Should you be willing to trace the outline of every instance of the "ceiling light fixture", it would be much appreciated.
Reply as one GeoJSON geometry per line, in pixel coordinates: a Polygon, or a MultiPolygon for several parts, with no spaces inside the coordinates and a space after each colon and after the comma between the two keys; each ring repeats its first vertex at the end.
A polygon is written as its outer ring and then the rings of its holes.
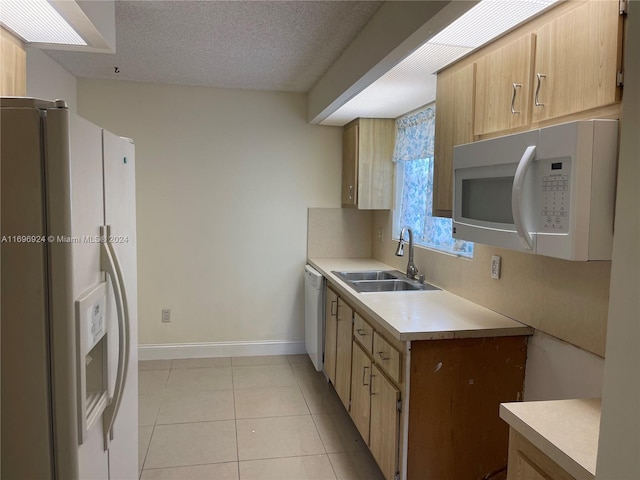
{"type": "Polygon", "coordinates": [[[483,0],[429,40],[428,43],[472,48],[476,48],[503,34],[546,9],[559,0],[483,0]]]}
{"type": "Polygon", "coordinates": [[[0,8],[0,23],[28,43],[74,45],[87,45],[87,43],[69,24],[47,0],[2,0],[0,8]]]}

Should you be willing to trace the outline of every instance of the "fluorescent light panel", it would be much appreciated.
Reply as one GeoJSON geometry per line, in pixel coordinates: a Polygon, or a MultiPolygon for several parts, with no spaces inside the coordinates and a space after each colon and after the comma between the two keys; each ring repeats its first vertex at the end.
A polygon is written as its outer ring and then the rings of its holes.
{"type": "Polygon", "coordinates": [[[481,46],[547,8],[559,0],[483,0],[464,14],[443,30],[430,39],[428,43],[474,48],[481,46]]]}
{"type": "Polygon", "coordinates": [[[78,34],[46,0],[2,0],[0,8],[0,19],[2,23],[27,43],[59,44],[74,45],[88,45],[78,34]]]}

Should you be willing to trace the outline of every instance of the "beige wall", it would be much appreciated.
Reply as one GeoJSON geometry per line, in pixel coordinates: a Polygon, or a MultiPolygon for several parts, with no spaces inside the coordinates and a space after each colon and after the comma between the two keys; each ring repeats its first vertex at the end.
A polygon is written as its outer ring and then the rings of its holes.
{"type": "Polygon", "coordinates": [[[140,344],[166,344],[224,342],[303,341],[303,268],[306,260],[307,214],[308,206],[339,207],[342,131],[338,128],[307,125],[305,95],[126,82],[80,80],[78,84],[79,114],[115,133],[133,138],[136,144],[136,178],[138,233],[139,326],[140,344]],[[161,308],[171,308],[172,322],[164,325],[161,321],[161,308]]]}
{"type": "Polygon", "coordinates": [[[76,78],[40,50],[29,46],[26,51],[26,68],[27,72],[26,87],[26,92],[27,96],[49,100],[62,99],[66,101],[70,110],[75,112],[77,110],[76,93],[76,78]]]}
{"type": "MultiPolygon", "coordinates": [[[[604,356],[608,299],[611,262],[573,262],[532,255],[476,244],[473,259],[465,259],[419,247],[415,248],[415,263],[428,281],[454,293],[598,355],[604,356]],[[502,277],[499,281],[490,279],[490,263],[492,255],[500,255],[502,259],[502,277]]],[[[384,243],[377,242],[377,233],[373,241],[373,257],[402,270],[406,267],[406,257],[395,257],[394,252],[398,242],[391,240],[392,219],[388,212],[375,212],[373,224],[373,233],[381,226],[384,230],[384,243]]]]}

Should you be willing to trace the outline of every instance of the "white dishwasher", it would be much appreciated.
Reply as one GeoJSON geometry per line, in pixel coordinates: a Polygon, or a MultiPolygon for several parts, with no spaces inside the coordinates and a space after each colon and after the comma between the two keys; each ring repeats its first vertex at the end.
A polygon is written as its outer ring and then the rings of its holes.
{"type": "Polygon", "coordinates": [[[305,347],[317,371],[321,371],[323,366],[324,317],[324,277],[310,265],[305,265],[305,347]]]}

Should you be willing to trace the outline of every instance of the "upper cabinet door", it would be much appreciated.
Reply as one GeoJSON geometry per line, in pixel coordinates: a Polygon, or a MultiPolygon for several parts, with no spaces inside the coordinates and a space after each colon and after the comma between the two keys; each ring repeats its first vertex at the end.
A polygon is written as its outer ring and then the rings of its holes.
{"type": "Polygon", "coordinates": [[[474,134],[479,135],[506,130],[526,125],[530,122],[531,100],[530,90],[531,86],[531,75],[535,44],[535,36],[528,35],[482,57],[477,61],[476,80],[475,111],[474,134]]]}
{"type": "Polygon", "coordinates": [[[357,122],[345,128],[343,136],[343,153],[342,176],[342,202],[343,206],[357,206],[358,189],[357,181],[358,177],[358,164],[359,126],[357,122]]]}
{"type": "Polygon", "coordinates": [[[433,183],[433,216],[442,217],[452,217],[452,210],[453,146],[468,143],[473,141],[475,64],[470,64],[462,68],[446,74],[438,74],[436,97],[434,178],[433,183]]]}
{"type": "Polygon", "coordinates": [[[535,59],[535,73],[533,78],[536,83],[532,90],[532,98],[534,102],[532,118],[534,122],[546,120],[611,104],[619,100],[620,89],[617,85],[617,74],[621,69],[622,17],[619,13],[619,2],[615,0],[605,0],[587,2],[543,26],[537,32],[537,45],[535,59]]]}

